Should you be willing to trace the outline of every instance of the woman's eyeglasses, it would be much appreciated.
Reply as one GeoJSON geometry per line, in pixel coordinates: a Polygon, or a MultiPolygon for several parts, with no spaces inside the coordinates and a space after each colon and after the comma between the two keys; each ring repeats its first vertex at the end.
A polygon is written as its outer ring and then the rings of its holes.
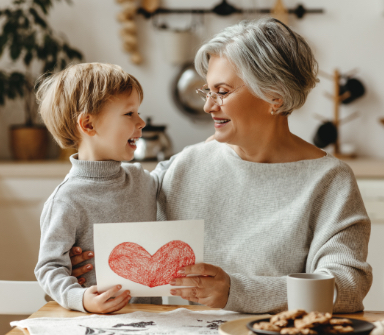
{"type": "Polygon", "coordinates": [[[223,100],[229,96],[232,93],[244,86],[246,85],[244,84],[242,85],[233,90],[222,95],[221,94],[210,91],[207,84],[202,87],[198,89],[196,89],[196,93],[205,101],[209,98],[211,98],[216,105],[221,106],[223,105],[223,100]]]}

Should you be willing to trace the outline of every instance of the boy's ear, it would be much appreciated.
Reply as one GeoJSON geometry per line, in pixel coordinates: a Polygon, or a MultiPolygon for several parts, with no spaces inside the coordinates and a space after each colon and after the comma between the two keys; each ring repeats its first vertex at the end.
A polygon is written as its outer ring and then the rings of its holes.
{"type": "Polygon", "coordinates": [[[81,114],[78,116],[77,123],[77,124],[79,128],[82,133],[89,136],[93,136],[96,134],[96,130],[94,128],[94,123],[93,116],[89,114],[81,114]]]}

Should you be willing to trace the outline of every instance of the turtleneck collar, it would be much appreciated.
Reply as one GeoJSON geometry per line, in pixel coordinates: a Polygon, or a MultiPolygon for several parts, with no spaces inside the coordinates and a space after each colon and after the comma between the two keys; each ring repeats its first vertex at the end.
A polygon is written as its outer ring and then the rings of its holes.
{"type": "Polygon", "coordinates": [[[121,161],[92,161],[78,160],[78,154],[76,153],[70,157],[70,162],[71,160],[72,166],[70,173],[71,175],[79,177],[108,179],[112,178],[118,174],[121,168],[121,161]]]}

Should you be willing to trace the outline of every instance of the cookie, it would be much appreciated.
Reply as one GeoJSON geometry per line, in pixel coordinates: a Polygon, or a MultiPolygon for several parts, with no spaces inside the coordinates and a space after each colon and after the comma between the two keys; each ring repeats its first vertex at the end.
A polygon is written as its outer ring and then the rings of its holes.
{"type": "Polygon", "coordinates": [[[351,325],[352,323],[352,321],[348,319],[344,318],[340,319],[331,319],[329,322],[330,325],[351,325]]]}
{"type": "Polygon", "coordinates": [[[261,322],[253,324],[253,328],[255,329],[262,330],[273,331],[280,332],[280,327],[277,326],[269,322],[261,322]]]}
{"type": "Polygon", "coordinates": [[[280,327],[284,327],[288,325],[288,321],[302,316],[307,314],[304,310],[296,309],[297,310],[285,311],[277,314],[273,316],[270,320],[271,323],[276,325],[280,327]]]}
{"type": "Polygon", "coordinates": [[[293,327],[287,327],[289,328],[285,328],[281,329],[280,334],[295,335],[316,335],[318,334],[315,330],[307,328],[301,329],[300,329],[293,327]]]}
{"type": "Polygon", "coordinates": [[[294,321],[294,323],[295,327],[300,329],[307,328],[312,328],[323,324],[327,324],[332,317],[333,316],[329,313],[310,312],[309,314],[305,315],[302,319],[298,319],[294,321]]]}
{"type": "Polygon", "coordinates": [[[286,327],[288,328],[283,328],[281,329],[280,334],[284,334],[293,335],[301,334],[301,330],[297,328],[291,327],[286,327]]]}
{"type": "Polygon", "coordinates": [[[289,320],[285,319],[275,319],[273,323],[274,325],[283,328],[281,327],[285,327],[288,326],[289,320]]]}
{"type": "Polygon", "coordinates": [[[327,327],[323,330],[325,330],[325,332],[332,334],[342,334],[349,333],[354,331],[353,327],[346,325],[348,326],[339,325],[335,325],[333,326],[327,327]]]}

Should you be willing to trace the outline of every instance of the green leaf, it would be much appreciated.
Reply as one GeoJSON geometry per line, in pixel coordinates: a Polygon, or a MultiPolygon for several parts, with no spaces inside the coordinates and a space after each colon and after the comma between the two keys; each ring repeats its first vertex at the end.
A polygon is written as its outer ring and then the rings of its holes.
{"type": "Polygon", "coordinates": [[[0,82],[4,84],[4,83],[7,79],[7,75],[2,71],[0,69],[0,82]]]}
{"type": "Polygon", "coordinates": [[[16,91],[13,87],[9,86],[6,91],[6,94],[7,98],[11,99],[11,100],[15,99],[17,95],[16,91]]]}
{"type": "MultiPolygon", "coordinates": [[[[9,91],[12,91],[12,95],[13,93],[15,98],[17,94],[21,97],[25,96],[24,95],[25,77],[22,73],[18,72],[14,72],[10,75],[8,83],[9,87],[8,86],[9,91]]],[[[9,92],[8,95],[11,99],[14,99],[9,96],[9,92]]]]}
{"type": "Polygon", "coordinates": [[[69,49],[69,46],[65,43],[64,42],[62,49],[63,47],[63,51],[67,54],[69,49]]]}
{"type": "Polygon", "coordinates": [[[20,27],[26,30],[30,27],[30,22],[28,18],[29,17],[24,16],[23,19],[23,21],[20,26],[22,26],[20,27]]]}
{"type": "Polygon", "coordinates": [[[34,8],[30,8],[29,11],[32,16],[33,16],[35,23],[39,25],[43,28],[47,28],[47,24],[45,20],[39,16],[39,15],[35,9],[34,8]]]}
{"type": "Polygon", "coordinates": [[[20,9],[18,9],[11,12],[11,17],[10,15],[9,20],[13,22],[16,27],[20,26],[19,25],[19,21],[24,15],[23,16],[23,11],[20,9]]]}
{"type": "Polygon", "coordinates": [[[34,0],[33,3],[41,8],[41,9],[47,16],[48,12],[48,11],[52,5],[52,1],[50,0],[34,0]]]}
{"type": "Polygon", "coordinates": [[[60,66],[60,70],[62,70],[66,68],[67,64],[67,63],[65,59],[61,59],[60,66]]]}
{"type": "Polygon", "coordinates": [[[33,58],[33,54],[32,51],[28,51],[25,55],[24,58],[24,62],[26,66],[29,66],[33,58]]]}
{"type": "Polygon", "coordinates": [[[22,50],[22,46],[17,36],[14,36],[14,38],[10,47],[10,55],[12,59],[14,61],[18,59],[20,55],[22,50]]]}
{"type": "Polygon", "coordinates": [[[82,60],[83,58],[83,56],[81,52],[75,49],[72,49],[73,58],[78,58],[76,59],[82,60]]]}
{"type": "Polygon", "coordinates": [[[60,47],[59,42],[54,39],[49,35],[45,35],[44,40],[44,47],[46,54],[51,55],[55,57],[57,57],[57,54],[61,48],[60,47]]]}
{"type": "Polygon", "coordinates": [[[5,86],[6,82],[6,78],[3,72],[0,71],[0,105],[4,105],[5,103],[5,99],[6,91],[5,86]]]}
{"type": "Polygon", "coordinates": [[[83,58],[83,56],[81,52],[75,49],[71,48],[66,44],[63,45],[63,50],[69,59],[71,60],[75,58],[82,60],[83,58]]]}
{"type": "Polygon", "coordinates": [[[37,50],[37,55],[40,60],[45,60],[47,58],[48,54],[46,52],[44,47],[38,46],[36,50],[37,50]]]}
{"type": "Polygon", "coordinates": [[[9,35],[10,34],[14,34],[17,30],[18,27],[17,22],[16,22],[12,19],[8,19],[6,23],[4,24],[3,29],[3,34],[9,35]]]}
{"type": "Polygon", "coordinates": [[[43,70],[44,73],[49,71],[53,71],[56,66],[56,62],[50,61],[49,61],[45,63],[43,70]]]}
{"type": "Polygon", "coordinates": [[[1,35],[0,36],[0,56],[1,56],[4,50],[4,49],[8,42],[8,36],[4,34],[3,34],[1,35]]]}
{"type": "Polygon", "coordinates": [[[23,43],[25,48],[29,51],[33,50],[36,46],[36,41],[35,36],[36,36],[35,32],[32,32],[32,33],[25,37],[23,43]]]}

